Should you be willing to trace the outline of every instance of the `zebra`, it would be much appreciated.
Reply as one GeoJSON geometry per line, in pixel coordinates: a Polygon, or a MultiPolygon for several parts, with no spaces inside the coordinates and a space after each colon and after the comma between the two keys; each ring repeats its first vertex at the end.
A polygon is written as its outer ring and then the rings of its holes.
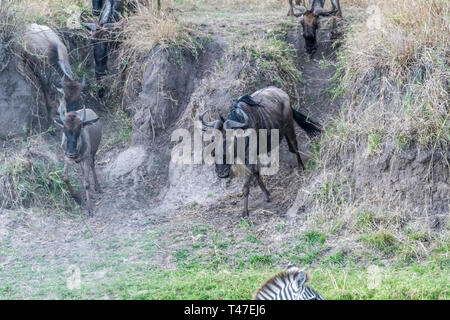
{"type": "Polygon", "coordinates": [[[279,273],[266,281],[257,291],[254,296],[254,300],[326,300],[320,294],[310,287],[305,284],[310,278],[308,273],[294,266],[290,265],[286,270],[279,273]]]}

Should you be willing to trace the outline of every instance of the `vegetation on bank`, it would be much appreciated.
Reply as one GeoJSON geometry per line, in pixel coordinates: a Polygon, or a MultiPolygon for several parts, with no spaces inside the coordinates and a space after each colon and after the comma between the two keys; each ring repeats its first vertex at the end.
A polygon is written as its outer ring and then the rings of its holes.
{"type": "Polygon", "coordinates": [[[450,74],[450,63],[448,55],[450,44],[448,19],[450,15],[450,3],[444,0],[388,1],[378,1],[362,0],[359,5],[365,10],[363,18],[350,23],[339,56],[334,86],[329,92],[336,95],[348,95],[340,116],[335,122],[346,130],[334,131],[329,137],[330,142],[325,149],[325,154],[335,154],[349,145],[356,146],[360,138],[366,140],[371,154],[375,151],[374,144],[381,146],[387,142],[394,141],[399,149],[406,148],[415,142],[426,147],[444,150],[448,148],[450,141],[450,112],[448,82],[450,74]]]}

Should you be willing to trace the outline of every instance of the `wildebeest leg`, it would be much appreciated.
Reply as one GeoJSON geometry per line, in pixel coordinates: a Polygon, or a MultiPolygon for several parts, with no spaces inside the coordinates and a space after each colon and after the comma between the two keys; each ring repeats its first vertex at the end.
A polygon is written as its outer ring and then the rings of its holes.
{"type": "Polygon", "coordinates": [[[101,0],[92,0],[93,10],[93,14],[97,16],[100,15],[101,7],[102,9],[103,3],[105,1],[101,0]]]}
{"type": "Polygon", "coordinates": [[[93,216],[92,207],[89,190],[90,186],[89,175],[90,169],[90,165],[89,161],[82,161],[80,165],[81,170],[82,174],[83,186],[85,191],[86,203],[87,212],[88,216],[93,216]]]}
{"type": "Polygon", "coordinates": [[[79,196],[74,191],[69,179],[68,172],[68,161],[66,160],[64,161],[63,176],[63,181],[65,182],[70,193],[73,198],[77,203],[77,204],[81,205],[81,200],[79,196]]]}
{"type": "Polygon", "coordinates": [[[264,193],[264,197],[266,202],[270,202],[270,194],[269,192],[265,186],[263,182],[259,173],[260,172],[256,172],[255,174],[258,184],[263,192],[264,193]]]}
{"type": "Polygon", "coordinates": [[[249,195],[250,185],[253,175],[253,173],[247,173],[243,188],[244,203],[244,207],[242,215],[242,217],[246,219],[247,218],[249,217],[248,210],[248,199],[249,195]]]}
{"type": "Polygon", "coordinates": [[[292,127],[287,129],[286,132],[285,137],[287,141],[289,149],[290,152],[296,154],[298,164],[304,171],[305,169],[305,167],[301,159],[298,149],[297,142],[294,129],[293,130],[293,125],[292,127]]]}
{"type": "Polygon", "coordinates": [[[102,191],[98,182],[97,176],[95,168],[95,159],[93,159],[92,162],[91,166],[93,174],[94,184],[94,190],[99,193],[103,192],[102,191]]]}
{"type": "Polygon", "coordinates": [[[287,16],[292,16],[294,15],[293,6],[293,0],[289,0],[290,9],[289,10],[287,16]]]}
{"type": "Polygon", "coordinates": [[[342,18],[342,12],[340,6],[339,0],[331,0],[332,8],[333,6],[333,11],[337,13],[336,14],[337,16],[342,18]]]}

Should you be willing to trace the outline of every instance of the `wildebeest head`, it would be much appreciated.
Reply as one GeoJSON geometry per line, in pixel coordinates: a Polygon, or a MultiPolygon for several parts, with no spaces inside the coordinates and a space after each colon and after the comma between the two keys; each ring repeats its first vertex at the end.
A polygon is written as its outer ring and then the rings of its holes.
{"type": "Polygon", "coordinates": [[[226,130],[235,129],[244,129],[248,128],[249,120],[248,116],[242,109],[238,108],[232,108],[226,120],[219,115],[217,115],[216,120],[209,122],[204,120],[204,116],[209,110],[204,111],[199,117],[200,120],[205,127],[211,127],[218,130],[222,131],[223,150],[223,154],[222,152],[223,159],[222,163],[216,163],[215,168],[216,173],[219,178],[229,178],[231,171],[231,164],[227,163],[226,158],[228,148],[226,142],[226,130]]]}
{"type": "Polygon", "coordinates": [[[67,111],[73,111],[79,109],[80,105],[82,91],[85,86],[85,77],[83,76],[82,82],[75,80],[68,79],[67,77],[64,77],[61,82],[61,89],[58,89],[64,96],[67,111]]]}
{"type": "Polygon", "coordinates": [[[303,31],[303,35],[305,42],[305,48],[308,54],[312,55],[316,52],[317,48],[317,31],[319,28],[319,20],[320,16],[327,16],[335,12],[336,12],[337,8],[332,1],[333,9],[325,9],[321,7],[313,7],[316,1],[313,1],[309,9],[303,6],[293,6],[301,13],[294,13],[295,16],[300,18],[300,23],[302,26],[303,31]]]}
{"type": "Polygon", "coordinates": [[[75,160],[80,159],[81,155],[82,143],[82,129],[98,121],[98,118],[91,120],[86,121],[86,110],[84,106],[80,117],[76,111],[65,112],[64,103],[65,105],[64,99],[61,99],[60,102],[59,113],[59,117],[55,117],[54,121],[63,131],[63,141],[62,145],[66,156],[70,158],[75,160]]]}
{"type": "Polygon", "coordinates": [[[318,19],[319,17],[315,15],[313,11],[307,10],[300,21],[303,29],[303,35],[305,42],[305,46],[307,53],[312,54],[317,50],[317,39],[316,35],[318,27],[318,19]]]}

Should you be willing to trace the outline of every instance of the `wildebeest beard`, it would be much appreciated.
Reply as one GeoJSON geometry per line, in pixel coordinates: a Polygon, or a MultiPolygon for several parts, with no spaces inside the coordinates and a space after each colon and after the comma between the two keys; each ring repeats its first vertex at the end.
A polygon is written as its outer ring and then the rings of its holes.
{"type": "Polygon", "coordinates": [[[71,158],[77,158],[79,153],[79,149],[78,142],[81,132],[82,124],[80,120],[77,116],[75,112],[68,112],[66,115],[66,120],[64,126],[64,134],[66,138],[66,155],[71,158]]]}
{"type": "MultiPolygon", "coordinates": [[[[253,107],[261,107],[261,105],[256,101],[248,94],[246,94],[234,100],[231,108],[227,117],[227,120],[230,120],[238,122],[244,122],[238,110],[240,109],[239,104],[241,101],[253,107]]],[[[230,176],[231,170],[231,164],[227,163],[226,159],[227,152],[226,137],[225,130],[223,130],[223,164],[216,164],[216,172],[219,178],[226,178],[230,176]]],[[[245,159],[241,159],[248,164],[249,158],[249,137],[236,139],[245,139],[245,159]]],[[[233,143],[234,149],[233,155],[234,153],[236,156],[237,148],[237,143],[233,143]]],[[[252,127],[251,122],[249,127],[252,127]]]]}

